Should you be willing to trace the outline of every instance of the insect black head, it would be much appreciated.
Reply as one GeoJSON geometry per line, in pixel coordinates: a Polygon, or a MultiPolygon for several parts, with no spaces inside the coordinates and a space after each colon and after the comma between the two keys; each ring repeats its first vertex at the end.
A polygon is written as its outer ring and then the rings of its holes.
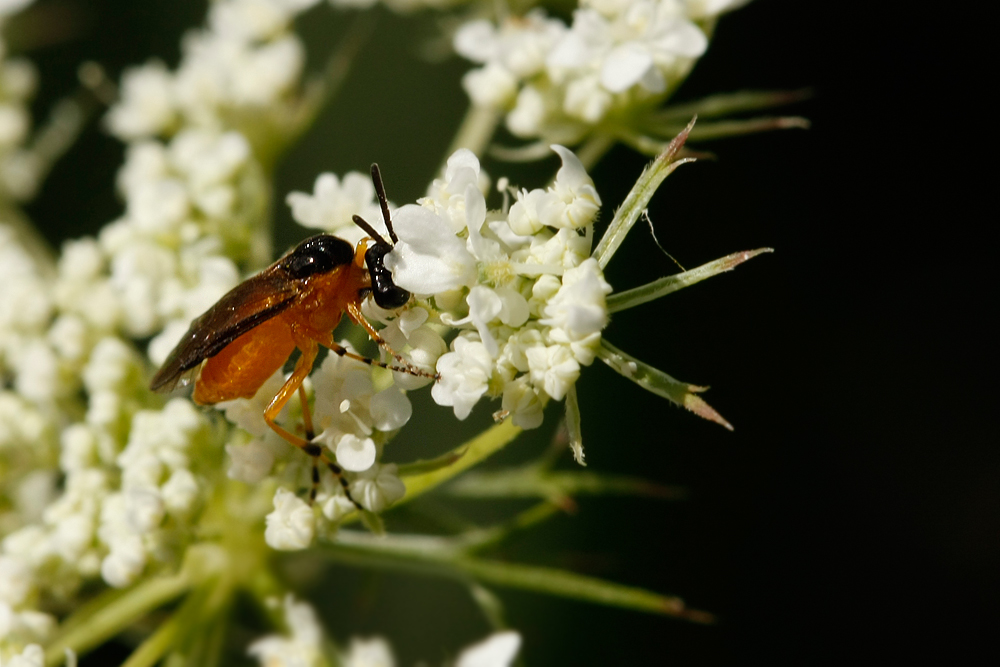
{"type": "MultiPolygon", "coordinates": [[[[391,272],[384,266],[384,257],[394,248],[369,223],[356,214],[353,218],[356,224],[369,234],[374,241],[365,254],[365,261],[368,268],[371,282],[371,293],[377,305],[386,309],[396,309],[406,304],[410,297],[410,292],[394,284],[391,272]]],[[[386,228],[393,243],[397,243],[398,239],[393,228],[384,187],[377,164],[372,164],[371,172],[386,228]]]]}
{"type": "Polygon", "coordinates": [[[294,279],[302,279],[317,274],[329,272],[338,266],[349,264],[353,261],[354,252],[350,243],[333,235],[321,234],[308,238],[302,242],[284,258],[282,265],[294,279]]]}
{"type": "Polygon", "coordinates": [[[371,283],[372,296],[378,306],[390,310],[399,308],[406,304],[410,297],[410,292],[394,284],[391,272],[384,266],[384,256],[393,249],[390,245],[382,243],[375,243],[369,247],[365,254],[365,261],[369,271],[371,283]]]}

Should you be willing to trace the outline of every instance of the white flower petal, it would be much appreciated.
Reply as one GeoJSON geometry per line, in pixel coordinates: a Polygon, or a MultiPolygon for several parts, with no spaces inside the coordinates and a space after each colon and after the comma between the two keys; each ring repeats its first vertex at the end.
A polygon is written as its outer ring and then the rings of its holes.
{"type": "Polygon", "coordinates": [[[392,273],[395,284],[417,294],[433,294],[476,283],[477,272],[475,258],[466,251],[464,241],[456,236],[448,222],[432,211],[418,205],[406,205],[396,211],[393,221],[399,240],[392,251],[385,256],[385,265],[392,273]]]}
{"type": "Polygon", "coordinates": [[[492,358],[484,344],[464,336],[460,336],[452,342],[453,352],[442,355],[438,361],[437,369],[442,378],[432,386],[432,397],[438,405],[452,406],[457,419],[464,419],[469,415],[473,406],[485,394],[492,371],[492,358]]]}
{"type": "Polygon", "coordinates": [[[601,84],[608,90],[614,93],[621,93],[628,89],[639,81],[653,65],[653,58],[649,51],[636,43],[630,42],[614,48],[606,57],[601,68],[600,77],[601,84]]]}
{"type": "Polygon", "coordinates": [[[384,432],[399,429],[407,423],[412,415],[412,405],[406,395],[396,386],[394,385],[374,395],[371,399],[369,408],[372,418],[373,426],[377,429],[384,432]]]}
{"type": "Polygon", "coordinates": [[[459,655],[456,661],[455,667],[509,667],[516,657],[521,645],[521,636],[516,632],[512,631],[496,632],[478,643],[464,649],[459,655]]]}
{"type": "Polygon", "coordinates": [[[373,512],[380,512],[401,498],[405,495],[405,486],[397,475],[397,466],[393,464],[381,465],[377,464],[359,474],[356,480],[351,484],[351,494],[363,507],[373,512]]]}
{"type": "Polygon", "coordinates": [[[278,488],[274,497],[274,510],[266,516],[265,542],[274,549],[287,551],[304,549],[312,543],[315,535],[315,513],[308,504],[293,493],[283,488],[278,488]]]}
{"type": "Polygon", "coordinates": [[[345,434],[338,441],[336,447],[336,456],[338,464],[347,471],[358,472],[367,470],[374,464],[377,453],[374,441],[370,438],[360,438],[352,434],[345,434]]]}
{"type": "Polygon", "coordinates": [[[493,289],[481,285],[471,288],[467,301],[469,306],[469,319],[476,328],[482,341],[491,357],[495,358],[498,352],[498,345],[488,327],[489,323],[496,319],[503,307],[501,299],[493,289]]]}
{"type": "Polygon", "coordinates": [[[231,460],[230,466],[227,472],[228,478],[251,484],[259,483],[269,475],[273,467],[275,459],[273,450],[265,444],[262,439],[255,439],[244,445],[227,444],[225,449],[231,460]]]}

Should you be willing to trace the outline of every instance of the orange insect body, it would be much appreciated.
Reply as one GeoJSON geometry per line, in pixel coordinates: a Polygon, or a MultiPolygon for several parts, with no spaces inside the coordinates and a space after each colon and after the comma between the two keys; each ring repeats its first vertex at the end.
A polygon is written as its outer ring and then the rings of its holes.
{"type": "Polygon", "coordinates": [[[197,404],[211,404],[241,398],[251,398],[274,373],[283,366],[296,347],[306,350],[313,341],[330,347],[331,332],[335,329],[345,311],[355,323],[362,323],[359,295],[370,286],[370,278],[363,262],[369,239],[364,239],[356,248],[354,262],[340,266],[325,274],[317,274],[304,280],[293,306],[238,337],[220,352],[203,363],[196,381],[193,399],[197,404]]]}

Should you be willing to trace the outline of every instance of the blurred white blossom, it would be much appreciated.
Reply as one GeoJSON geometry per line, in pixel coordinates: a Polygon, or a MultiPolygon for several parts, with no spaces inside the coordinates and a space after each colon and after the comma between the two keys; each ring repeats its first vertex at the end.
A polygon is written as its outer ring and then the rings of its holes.
{"type": "Polygon", "coordinates": [[[509,16],[495,24],[480,18],[467,22],[457,30],[452,44],[458,54],[481,66],[468,72],[462,82],[474,105],[505,112],[507,128],[518,137],[539,138],[548,143],[575,143],[604,123],[628,125],[633,112],[654,106],[683,79],[708,45],[702,22],[743,4],[747,0],[581,0],[569,26],[537,9],[533,9],[523,16],[509,16]]]}
{"type": "Polygon", "coordinates": [[[298,601],[288,593],[281,607],[286,625],[289,631],[289,635],[270,635],[257,640],[248,649],[248,654],[257,659],[262,667],[318,667],[323,664],[322,650],[323,634],[321,626],[314,610],[307,602],[298,601]]]}

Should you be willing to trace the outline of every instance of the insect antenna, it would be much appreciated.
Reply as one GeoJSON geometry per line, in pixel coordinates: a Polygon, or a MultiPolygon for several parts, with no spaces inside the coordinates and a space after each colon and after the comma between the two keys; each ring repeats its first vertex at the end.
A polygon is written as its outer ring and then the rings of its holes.
{"type": "Polygon", "coordinates": [[[373,163],[371,167],[371,174],[376,190],[383,216],[384,221],[389,234],[394,244],[398,243],[398,239],[393,229],[386,195],[381,175],[377,163],[373,163]]]}
{"type": "Polygon", "coordinates": [[[355,224],[361,228],[370,236],[376,240],[380,245],[389,246],[389,245],[381,235],[366,221],[358,215],[356,214],[352,216],[352,218],[355,224]]]}

